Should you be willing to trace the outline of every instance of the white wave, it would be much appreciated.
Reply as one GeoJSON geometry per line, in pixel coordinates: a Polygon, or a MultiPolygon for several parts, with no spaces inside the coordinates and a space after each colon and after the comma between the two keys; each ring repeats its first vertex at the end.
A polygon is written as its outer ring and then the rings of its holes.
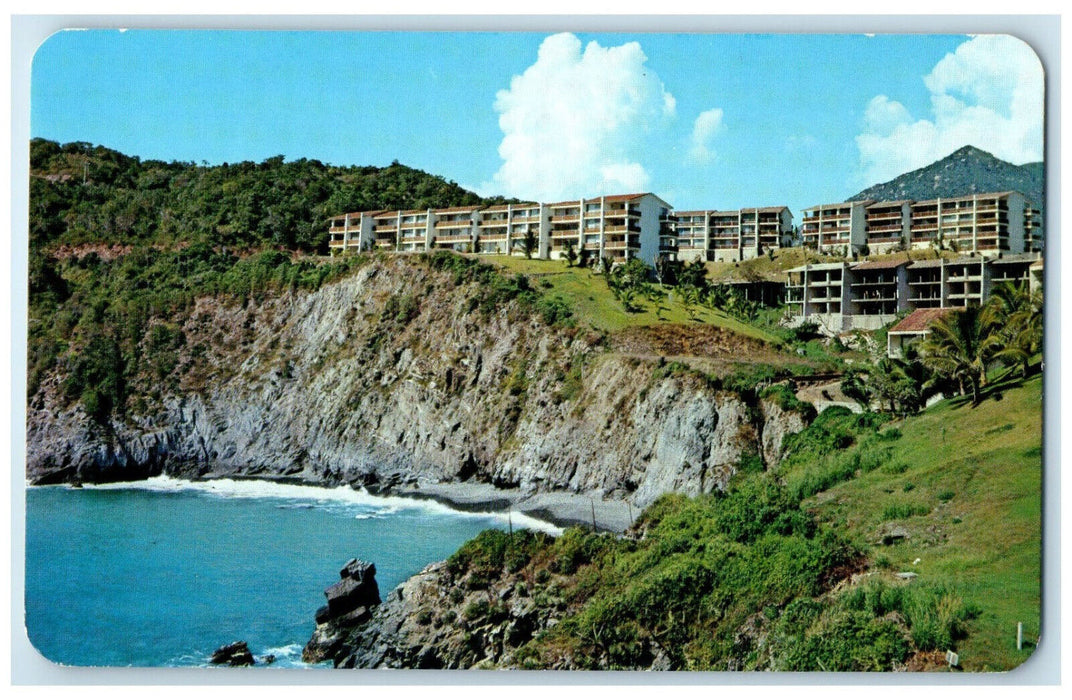
{"type": "Polygon", "coordinates": [[[258,656],[262,657],[270,655],[275,656],[277,660],[284,659],[300,658],[303,648],[302,646],[296,643],[294,643],[278,647],[267,648],[258,656]]]}
{"type": "MultiPolygon", "coordinates": [[[[354,517],[390,515],[407,511],[438,515],[496,520],[500,525],[512,522],[513,527],[545,532],[554,535],[561,534],[562,528],[522,513],[501,511],[462,511],[430,499],[372,495],[362,488],[354,489],[349,486],[327,487],[280,483],[271,481],[222,479],[194,481],[162,475],[142,481],[84,485],[86,489],[114,490],[133,489],[161,492],[194,491],[210,495],[232,498],[279,499],[313,502],[317,505],[329,507],[337,503],[367,508],[368,512],[354,517]]],[[[292,508],[301,504],[290,504],[292,508]]]]}

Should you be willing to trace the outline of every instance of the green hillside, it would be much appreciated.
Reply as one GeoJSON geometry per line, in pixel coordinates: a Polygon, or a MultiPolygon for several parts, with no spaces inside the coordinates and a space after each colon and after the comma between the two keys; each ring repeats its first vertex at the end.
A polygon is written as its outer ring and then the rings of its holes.
{"type": "MultiPolygon", "coordinates": [[[[959,653],[958,671],[997,671],[1015,668],[1033,653],[1040,622],[1041,380],[1037,377],[989,398],[975,408],[951,399],[901,423],[890,424],[881,416],[831,408],[787,443],[790,452],[777,470],[768,473],[746,459],[727,492],[690,498],[670,493],[648,508],[625,539],[573,529],[560,538],[488,531],[462,547],[449,561],[450,580],[461,589],[484,590],[500,599],[531,599],[542,609],[551,609],[558,622],[510,652],[511,663],[526,668],[745,670],[808,671],[949,671],[945,651],[959,653]],[[1016,650],[1016,623],[1023,622],[1025,648],[1016,650]]],[[[460,615],[473,631],[509,618],[509,610],[501,604],[469,605],[460,615]]]]}
{"type": "Polygon", "coordinates": [[[574,312],[579,322],[600,330],[617,331],[627,328],[660,324],[706,324],[715,325],[768,343],[778,343],[780,339],[768,332],[719,310],[697,305],[688,309],[680,294],[673,294],[673,287],[667,287],[668,293],[659,301],[645,300],[638,302],[639,309],[632,313],[625,311],[622,305],[613,295],[601,275],[592,269],[567,266],[563,260],[537,260],[507,256],[481,257],[481,260],[513,272],[525,274],[534,278],[546,293],[562,297],[574,312]]]}
{"type": "Polygon", "coordinates": [[[502,199],[484,199],[448,180],[396,163],[386,167],[362,166],[339,167],[305,159],[286,162],[281,155],[258,163],[248,161],[210,166],[191,163],[144,160],[103,147],[80,142],[64,144],[37,138],[30,142],[30,247],[52,244],[173,245],[199,243],[243,249],[277,246],[294,250],[327,252],[327,218],[345,212],[386,208],[432,208],[498,202],[502,199]]]}
{"type": "MultiPolygon", "coordinates": [[[[966,625],[967,637],[956,643],[963,668],[971,670],[1003,670],[1017,666],[1032,653],[1039,633],[1040,593],[1042,461],[1042,380],[1039,376],[973,407],[959,400],[947,400],[919,415],[894,425],[902,437],[875,446],[855,448],[862,456],[873,455],[882,464],[807,498],[803,505],[827,526],[845,532],[867,547],[872,568],[886,578],[895,572],[913,572],[919,575],[908,585],[944,587],[951,596],[979,609],[979,616],[966,625]],[[908,536],[887,546],[880,544],[881,534],[899,525],[908,536]],[[1017,621],[1024,624],[1025,649],[1018,652],[1015,647],[1017,621]]],[[[818,466],[791,460],[779,473],[790,484],[800,483],[818,466]]]]}

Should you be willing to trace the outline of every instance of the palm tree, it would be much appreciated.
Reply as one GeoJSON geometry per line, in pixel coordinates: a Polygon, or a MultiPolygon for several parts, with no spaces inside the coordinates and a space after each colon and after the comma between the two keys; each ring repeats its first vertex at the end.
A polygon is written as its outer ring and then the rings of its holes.
{"type": "Polygon", "coordinates": [[[950,379],[959,386],[961,395],[966,394],[966,388],[970,388],[973,406],[980,402],[980,388],[985,385],[985,374],[987,366],[997,351],[1001,348],[1002,342],[998,336],[992,334],[981,309],[975,306],[969,306],[936,321],[931,326],[931,334],[919,345],[923,363],[941,377],[950,379]]]}
{"type": "Polygon", "coordinates": [[[532,231],[531,227],[526,229],[523,240],[523,249],[526,259],[531,259],[532,254],[536,251],[537,245],[537,241],[535,233],[532,231]]]}
{"type": "Polygon", "coordinates": [[[1008,366],[1019,365],[1022,377],[1026,378],[1029,372],[1031,358],[1041,350],[1042,338],[1042,296],[1040,292],[1031,293],[1025,286],[1006,283],[996,287],[983,311],[983,323],[989,328],[991,333],[1002,339],[1002,346],[995,354],[995,358],[1008,366]]]}
{"type": "Polygon", "coordinates": [[[701,290],[694,286],[690,285],[680,288],[680,293],[683,304],[690,318],[694,320],[697,318],[696,313],[696,307],[699,303],[701,298],[701,290]]]}
{"type": "Polygon", "coordinates": [[[566,248],[563,256],[567,263],[567,267],[572,267],[577,259],[577,255],[574,249],[572,242],[567,242],[566,248]]]}
{"type": "Polygon", "coordinates": [[[610,275],[613,268],[613,263],[610,257],[606,256],[602,256],[600,259],[600,269],[605,278],[609,278],[610,275]]]}

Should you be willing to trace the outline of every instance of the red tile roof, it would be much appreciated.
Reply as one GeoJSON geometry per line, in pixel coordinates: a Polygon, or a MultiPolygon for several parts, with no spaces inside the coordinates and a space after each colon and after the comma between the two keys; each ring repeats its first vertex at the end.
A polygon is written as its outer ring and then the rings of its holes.
{"type": "Polygon", "coordinates": [[[890,333],[909,333],[918,334],[927,332],[932,323],[950,313],[954,309],[944,308],[926,308],[915,310],[888,331],[890,333]]]}
{"type": "Polygon", "coordinates": [[[944,259],[926,259],[924,260],[915,260],[911,261],[911,268],[923,268],[940,267],[944,264],[944,259]]]}
{"type": "MultiPolygon", "coordinates": [[[[646,193],[635,193],[633,194],[609,195],[605,197],[605,201],[610,202],[625,201],[629,201],[643,197],[646,193]]],[[[597,197],[592,199],[599,199],[597,197]]]]}
{"type": "Polygon", "coordinates": [[[433,213],[438,214],[472,212],[482,208],[482,205],[473,205],[471,206],[464,206],[439,209],[432,209],[433,213]]]}
{"type": "Polygon", "coordinates": [[[529,202],[519,202],[521,203],[507,204],[500,204],[487,206],[482,211],[488,212],[505,211],[511,206],[514,210],[521,209],[526,209],[538,207],[539,203],[529,202]]]}

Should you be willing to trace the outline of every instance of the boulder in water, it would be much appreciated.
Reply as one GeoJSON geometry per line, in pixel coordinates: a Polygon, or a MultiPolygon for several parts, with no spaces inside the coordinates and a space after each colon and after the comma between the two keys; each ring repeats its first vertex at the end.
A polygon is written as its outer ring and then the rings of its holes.
{"type": "Polygon", "coordinates": [[[303,660],[308,663],[316,663],[332,657],[338,650],[346,635],[343,628],[352,628],[368,621],[372,616],[371,609],[380,604],[381,600],[375,576],[375,564],[351,558],[340,571],[340,581],[327,588],[324,592],[328,604],[316,612],[315,618],[317,626],[312,638],[303,651],[303,660]]]}
{"type": "Polygon", "coordinates": [[[222,646],[215,651],[210,659],[210,663],[216,665],[228,665],[233,667],[244,666],[252,666],[255,662],[246,642],[242,641],[237,641],[230,644],[222,646]]]}

